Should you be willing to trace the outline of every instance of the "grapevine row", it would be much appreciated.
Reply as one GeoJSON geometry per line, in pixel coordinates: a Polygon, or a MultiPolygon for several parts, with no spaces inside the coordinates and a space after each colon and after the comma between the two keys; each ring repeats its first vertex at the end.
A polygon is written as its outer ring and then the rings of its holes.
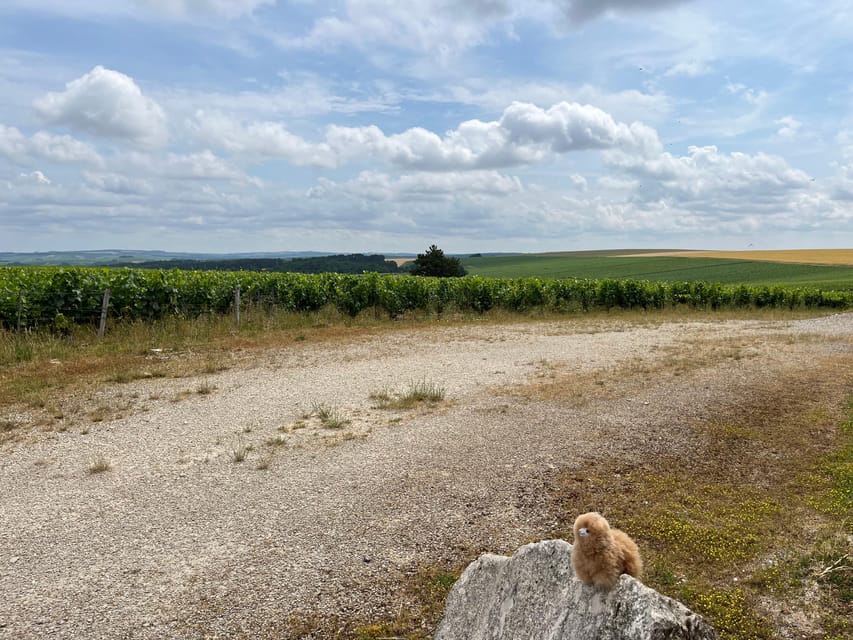
{"type": "Polygon", "coordinates": [[[657,309],[680,306],[702,309],[758,307],[783,308],[853,308],[853,292],[780,286],[723,285],[705,282],[652,282],[632,280],[541,279],[531,278],[501,279],[478,277],[450,278],[428,278],[367,273],[363,275],[193,271],[72,267],[4,267],[0,269],[0,325],[5,328],[51,326],[60,318],[62,322],[91,323],[100,312],[104,289],[111,289],[109,317],[131,320],[154,320],[170,315],[190,317],[208,313],[225,313],[233,310],[235,291],[239,286],[241,305],[267,306],[293,312],[310,312],[332,305],[342,313],[354,317],[366,309],[379,309],[393,318],[409,311],[440,313],[450,309],[483,313],[493,309],[524,311],[539,309],[558,311],[586,311],[598,309],[657,309]]]}

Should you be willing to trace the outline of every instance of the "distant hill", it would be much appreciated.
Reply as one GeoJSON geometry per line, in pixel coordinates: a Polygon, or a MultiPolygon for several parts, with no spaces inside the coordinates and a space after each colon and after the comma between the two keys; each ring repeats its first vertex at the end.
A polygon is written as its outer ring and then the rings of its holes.
{"type": "Polygon", "coordinates": [[[387,260],[384,255],[341,254],[337,255],[283,259],[277,258],[245,258],[200,260],[180,259],[127,263],[116,263],[108,266],[131,266],[136,268],[198,270],[207,271],[253,271],[315,273],[341,273],[358,274],[366,272],[397,273],[402,271],[395,261],[387,260]]]}
{"type": "Polygon", "coordinates": [[[131,250],[108,250],[37,252],[24,253],[20,252],[0,252],[0,265],[63,266],[106,266],[120,263],[135,267],[138,263],[146,262],[175,260],[289,259],[295,258],[327,256],[329,252],[251,252],[224,254],[131,250]]]}

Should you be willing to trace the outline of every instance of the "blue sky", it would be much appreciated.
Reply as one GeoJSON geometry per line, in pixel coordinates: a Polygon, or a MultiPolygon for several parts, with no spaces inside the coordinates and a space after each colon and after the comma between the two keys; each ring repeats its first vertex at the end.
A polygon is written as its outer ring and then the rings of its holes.
{"type": "Polygon", "coordinates": [[[0,252],[119,248],[217,252],[252,251],[413,252],[435,243],[449,252],[536,251],[645,247],[722,249],[831,248],[853,247],[853,9],[849,0],[752,2],[677,0],[456,0],[311,2],[299,0],[4,0],[0,7],[0,252]]]}

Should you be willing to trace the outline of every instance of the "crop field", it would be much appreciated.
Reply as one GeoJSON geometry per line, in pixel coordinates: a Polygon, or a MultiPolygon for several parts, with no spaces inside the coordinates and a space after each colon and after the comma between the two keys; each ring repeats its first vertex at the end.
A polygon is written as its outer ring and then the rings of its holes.
{"type": "MultiPolygon", "coordinates": [[[[806,250],[768,250],[746,251],[689,251],[643,252],[644,255],[666,255],[682,257],[701,257],[724,258],[740,260],[749,260],[817,265],[840,265],[853,266],[853,249],[810,249],[806,250]]],[[[626,255],[635,254],[626,252],[626,255]]]]}
{"type": "MultiPolygon", "coordinates": [[[[801,252],[785,252],[789,261],[771,262],[768,255],[761,259],[746,257],[765,252],[751,252],[740,257],[702,252],[681,252],[666,255],[620,251],[604,251],[552,254],[531,254],[463,259],[463,265],[470,274],[491,277],[590,278],[631,279],[653,281],[700,281],[724,284],[781,285],[840,290],[853,290],[853,264],[806,264],[793,262],[796,253],[806,259],[818,260],[819,256],[805,255],[801,252]]],[[[840,254],[822,258],[853,261],[850,257],[853,251],[846,251],[847,259],[840,254]]]]}
{"type": "MultiPolygon", "coordinates": [[[[102,300],[108,298],[110,316],[128,320],[154,320],[168,316],[193,317],[210,313],[229,313],[246,305],[299,313],[312,312],[329,306],[352,318],[369,309],[393,317],[412,312],[441,315],[446,309],[482,313],[495,309],[517,312],[544,310],[561,312],[639,308],[658,309],[686,306],[696,309],[746,308],[755,307],[794,309],[849,308],[853,305],[853,287],[803,287],[792,272],[776,281],[782,284],[742,284],[747,275],[729,274],[729,284],[721,284],[722,277],[707,278],[712,267],[699,263],[696,269],[707,277],[684,277],[688,272],[678,258],[638,258],[650,261],[642,274],[620,272],[601,278],[602,267],[596,268],[597,279],[583,276],[571,278],[495,278],[476,276],[460,278],[424,278],[413,276],[384,276],[374,273],[359,275],[326,273],[314,275],[285,273],[229,272],[68,267],[0,267],[0,328],[50,327],[62,331],[71,323],[91,323],[101,314],[102,300]],[[656,282],[648,276],[659,274],[656,282]]],[[[798,265],[776,265],[780,268],[795,270],[798,265]]]]}

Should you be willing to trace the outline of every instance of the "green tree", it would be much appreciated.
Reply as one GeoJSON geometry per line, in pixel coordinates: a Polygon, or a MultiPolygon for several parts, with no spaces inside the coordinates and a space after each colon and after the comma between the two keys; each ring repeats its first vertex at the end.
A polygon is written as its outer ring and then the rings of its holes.
{"type": "Polygon", "coordinates": [[[447,277],[460,277],[467,274],[459,259],[445,256],[443,251],[433,244],[428,249],[425,254],[418,254],[417,258],[413,261],[415,265],[410,274],[420,276],[447,277]]]}

